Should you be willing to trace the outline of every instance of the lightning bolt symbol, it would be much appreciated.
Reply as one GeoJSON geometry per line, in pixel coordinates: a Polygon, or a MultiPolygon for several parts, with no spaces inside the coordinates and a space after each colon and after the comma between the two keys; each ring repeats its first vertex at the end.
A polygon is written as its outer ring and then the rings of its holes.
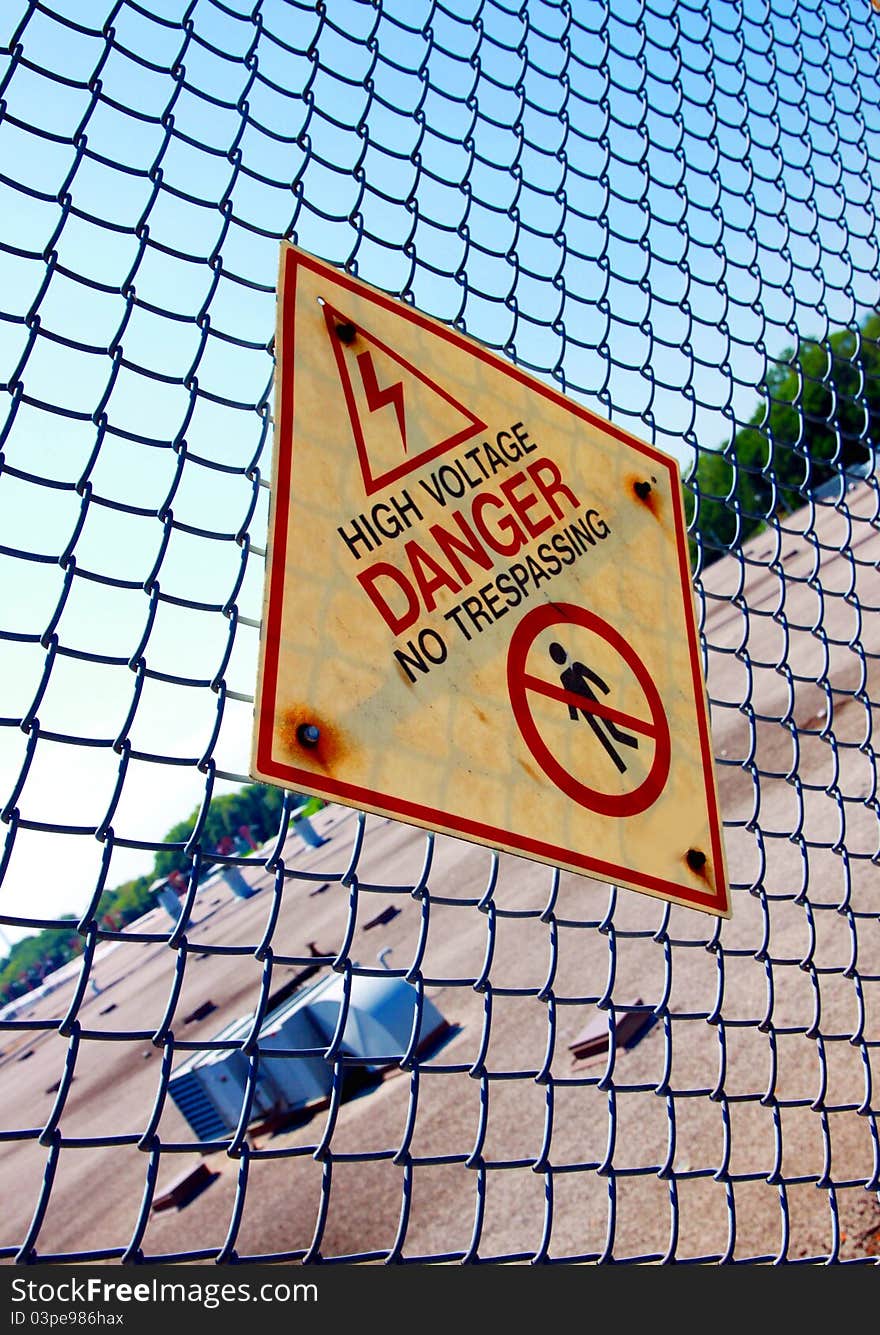
{"type": "Polygon", "coordinates": [[[399,381],[384,390],[379,387],[370,351],[365,351],[357,355],[357,361],[364,387],[368,409],[372,413],[390,404],[394,407],[405,453],[407,449],[406,420],[405,416],[403,383],[399,381]]]}

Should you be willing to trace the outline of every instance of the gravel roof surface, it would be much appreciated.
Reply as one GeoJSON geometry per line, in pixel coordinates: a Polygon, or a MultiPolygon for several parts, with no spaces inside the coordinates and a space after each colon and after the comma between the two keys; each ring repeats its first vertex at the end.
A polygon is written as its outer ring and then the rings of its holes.
{"type": "MultiPolygon", "coordinates": [[[[880,607],[877,529],[862,522],[845,556],[847,520],[829,509],[811,528],[807,512],[789,519],[779,553],[773,533],[749,541],[744,565],[730,557],[708,570],[703,584],[709,690],[734,911],[717,938],[708,916],[564,873],[554,907],[557,959],[552,1006],[538,993],[550,978],[552,925],[539,919],[551,896],[552,869],[502,854],[491,910],[477,906],[489,883],[492,856],[485,848],[438,837],[428,883],[431,897],[423,970],[429,995],[452,1026],[448,1040],[417,1066],[342,1104],[329,1141],[333,1170],[312,1157],[327,1131],[327,1111],[285,1132],[251,1134],[247,1192],[235,1250],[244,1257],[309,1249],[329,1175],[328,1211],[319,1249],[324,1257],[388,1253],[398,1235],[405,1186],[412,1189],[401,1254],[418,1258],[468,1253],[478,1224],[477,1256],[529,1258],[546,1246],[550,1257],[807,1257],[873,1255],[880,1235],[877,1195],[864,1189],[877,1171],[877,1091],[880,1086],[880,882],[870,699],[879,697],[880,620],[869,610],[880,607]],[[619,1006],[640,997],[662,1016],[630,1050],[575,1063],[568,1046],[605,999],[619,1006]],[[547,1065],[550,1014],[556,1024],[549,1086],[534,1079],[547,1065]],[[493,937],[489,992],[475,991],[493,937]]],[[[36,1247],[40,1255],[126,1247],[138,1216],[149,1158],[137,1145],[159,1090],[162,1051],[144,1039],[107,1042],[88,1037],[80,1042],[73,1083],[59,1123],[64,1139],[118,1138],[116,1144],[64,1146],[36,1247]]],[[[217,882],[199,892],[173,1028],[176,1038],[206,1039],[255,1005],[263,966],[248,954],[201,954],[197,945],[257,946],[273,908],[272,876],[257,866],[245,874],[259,894],[242,901],[217,882]],[[200,1022],[182,1019],[207,1000],[217,1008],[200,1022]]],[[[357,870],[361,892],[350,957],[369,968],[386,946],[391,968],[405,969],[417,955],[425,907],[411,893],[425,858],[425,833],[370,815],[357,870]],[[402,910],[390,923],[367,931],[364,923],[390,904],[402,910]]],[[[344,942],[351,893],[338,881],[348,866],[358,827],[354,812],[330,806],[314,820],[330,841],[315,851],[291,834],[283,853],[287,867],[322,879],[287,879],[271,944],[276,952],[307,956],[309,942],[334,955],[344,942]]],[[[101,993],[86,992],[77,1018],[88,1031],[152,1031],[160,1025],[173,986],[176,952],[161,943],[127,943],[102,952],[94,971],[101,993]]],[[[47,1028],[0,1034],[0,1130],[40,1129],[52,1107],[69,1040],[47,1028]]],[[[229,1230],[240,1166],[221,1151],[206,1160],[218,1177],[188,1206],[151,1214],[141,1248],[148,1257],[220,1249],[229,1230]]],[[[33,1138],[0,1141],[0,1247],[18,1246],[28,1231],[48,1152],[33,1138]]],[[[43,1021],[62,1017],[74,989],[69,983],[18,1017],[43,1021]]],[[[157,1128],[163,1142],[191,1142],[191,1130],[168,1099],[157,1128]]],[[[190,1151],[161,1154],[158,1190],[201,1157],[190,1151]]],[[[847,498],[857,519],[871,519],[877,499],[867,486],[847,498]]],[[[157,909],[146,926],[164,932],[169,920],[157,909]]],[[[278,964],[272,987],[296,971],[278,964]]]]}

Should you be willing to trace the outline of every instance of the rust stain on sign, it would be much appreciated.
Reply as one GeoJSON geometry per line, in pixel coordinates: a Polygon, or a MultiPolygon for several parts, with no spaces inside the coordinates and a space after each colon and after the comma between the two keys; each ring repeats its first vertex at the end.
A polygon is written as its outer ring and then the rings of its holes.
{"type": "Polygon", "coordinates": [[[661,520],[662,498],[657,488],[657,478],[653,476],[649,479],[643,476],[633,475],[627,479],[628,488],[635,501],[645,507],[656,519],[661,520]]]}
{"type": "Polygon", "coordinates": [[[295,703],[284,708],[280,716],[278,726],[278,738],[289,759],[317,766],[327,774],[331,774],[344,758],[349,748],[343,731],[311,707],[302,703],[295,703]]]}

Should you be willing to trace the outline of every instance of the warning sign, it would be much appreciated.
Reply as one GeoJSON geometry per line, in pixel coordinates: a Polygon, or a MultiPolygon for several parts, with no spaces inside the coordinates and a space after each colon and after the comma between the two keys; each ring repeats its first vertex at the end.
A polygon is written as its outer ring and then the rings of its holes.
{"type": "Polygon", "coordinates": [[[726,917],[729,900],[676,463],[453,329],[290,246],[283,247],[280,274],[275,450],[269,552],[252,770],[255,777],[489,845],[726,917]]]}

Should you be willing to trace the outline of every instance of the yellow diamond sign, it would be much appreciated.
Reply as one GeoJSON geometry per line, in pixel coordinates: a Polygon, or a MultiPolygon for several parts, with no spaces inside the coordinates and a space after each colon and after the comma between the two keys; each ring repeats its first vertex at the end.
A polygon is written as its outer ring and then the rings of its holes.
{"type": "Polygon", "coordinates": [[[275,445],[269,549],[252,767],[253,777],[459,836],[727,917],[729,900],[677,465],[670,459],[458,332],[294,247],[283,246],[279,286],[275,445]]]}

